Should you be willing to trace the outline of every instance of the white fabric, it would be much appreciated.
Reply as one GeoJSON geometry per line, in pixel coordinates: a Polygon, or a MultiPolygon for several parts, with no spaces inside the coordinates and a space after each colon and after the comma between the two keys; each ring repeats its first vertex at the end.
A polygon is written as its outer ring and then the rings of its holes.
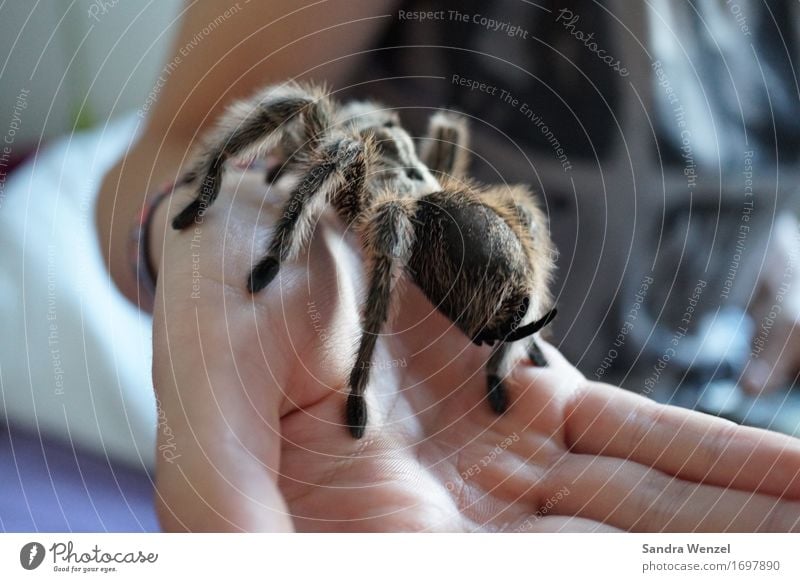
{"type": "Polygon", "coordinates": [[[93,450],[133,465],[152,467],[155,443],[156,409],[151,377],[151,318],[137,309],[120,294],[109,277],[101,255],[95,225],[95,201],[103,175],[132,143],[137,131],[136,118],[132,116],[93,131],[66,137],[46,148],[8,178],[0,204],[0,413],[10,422],[67,439],[77,447],[93,450]]]}

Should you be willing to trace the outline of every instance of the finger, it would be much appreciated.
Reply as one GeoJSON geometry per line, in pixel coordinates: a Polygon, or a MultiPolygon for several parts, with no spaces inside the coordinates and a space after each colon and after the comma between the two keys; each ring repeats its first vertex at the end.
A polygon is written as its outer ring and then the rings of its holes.
{"type": "MultiPolygon", "coordinates": [[[[765,394],[790,385],[792,377],[798,372],[798,341],[800,337],[800,330],[797,321],[787,321],[783,320],[775,323],[757,358],[750,360],[743,371],[741,384],[746,393],[753,395],[765,394]]],[[[763,332],[759,331],[758,336],[763,332]]]]}
{"type": "Polygon", "coordinates": [[[800,500],[800,440],[763,430],[739,426],[727,421],[696,412],[654,403],[642,397],[605,384],[591,383],[577,394],[565,413],[565,444],[575,453],[601,455],[631,460],[686,480],[751,491],[800,500]]]}
{"type": "Polygon", "coordinates": [[[800,531],[800,502],[779,500],[770,496],[686,481],[630,461],[613,458],[569,454],[545,478],[545,492],[556,489],[570,491],[552,510],[554,514],[579,516],[631,531],[715,532],[800,531]]]}
{"type": "MultiPolygon", "coordinates": [[[[165,530],[214,531],[290,531],[292,527],[285,504],[276,483],[280,459],[279,409],[281,398],[275,391],[254,389],[244,363],[236,361],[237,348],[227,335],[225,321],[213,316],[215,309],[205,309],[203,319],[196,305],[183,309],[174,302],[175,311],[167,313],[162,302],[158,302],[154,318],[154,378],[159,400],[159,453],[156,474],[159,515],[165,530]]],[[[214,286],[206,283],[203,290],[209,297],[213,294],[214,286]]]]}
{"type": "Polygon", "coordinates": [[[800,242],[797,237],[798,219],[790,213],[784,211],[775,221],[766,261],[760,273],[758,295],[762,298],[752,304],[751,313],[756,324],[751,343],[753,352],[758,358],[750,362],[743,372],[742,386],[746,392],[755,395],[767,393],[786,386],[797,373],[800,362],[800,350],[797,345],[800,338],[800,296],[798,292],[797,258],[800,251],[800,242]]]}
{"type": "Polygon", "coordinates": [[[749,361],[742,375],[741,386],[747,394],[755,396],[771,391],[770,378],[773,377],[773,365],[770,359],[766,357],[759,357],[758,359],[749,361]]]}
{"type": "Polygon", "coordinates": [[[533,430],[538,433],[547,435],[552,443],[563,443],[565,438],[564,409],[574,398],[577,391],[586,384],[586,380],[579,370],[570,364],[556,348],[546,342],[538,340],[548,364],[545,368],[529,364],[525,359],[515,367],[507,379],[509,390],[513,403],[498,425],[507,425],[512,430],[533,430]]]}

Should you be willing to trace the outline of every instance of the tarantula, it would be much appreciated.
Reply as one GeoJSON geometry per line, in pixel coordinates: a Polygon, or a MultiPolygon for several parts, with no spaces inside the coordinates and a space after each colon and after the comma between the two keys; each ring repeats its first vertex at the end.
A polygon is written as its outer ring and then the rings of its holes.
{"type": "Polygon", "coordinates": [[[410,135],[400,126],[397,114],[371,102],[354,102],[340,106],[320,87],[290,83],[265,88],[250,99],[236,103],[225,113],[201,154],[181,182],[198,185],[197,197],[171,222],[174,229],[184,229],[200,218],[218,195],[227,159],[271,153],[284,160],[282,171],[297,178],[264,257],[253,268],[246,283],[251,294],[262,290],[274,279],[282,263],[293,259],[308,240],[313,223],[328,203],[359,234],[370,265],[367,299],[362,318],[362,334],[350,377],[345,420],[353,437],[362,438],[367,422],[367,408],[364,396],[377,337],[389,317],[392,289],[402,271],[423,291],[430,301],[477,345],[484,343],[494,346],[487,363],[488,401],[494,412],[503,413],[509,401],[502,379],[512,359],[510,342],[529,337],[528,354],[536,366],[547,363],[532,336],[556,316],[548,289],[554,254],[544,215],[525,186],[481,186],[465,178],[469,135],[464,117],[439,111],[430,120],[428,135],[418,156],[410,135]]]}

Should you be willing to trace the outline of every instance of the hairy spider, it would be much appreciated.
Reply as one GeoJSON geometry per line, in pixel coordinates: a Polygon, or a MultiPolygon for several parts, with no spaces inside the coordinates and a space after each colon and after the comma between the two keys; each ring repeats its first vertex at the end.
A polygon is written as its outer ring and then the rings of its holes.
{"type": "Polygon", "coordinates": [[[273,153],[285,161],[282,172],[295,177],[290,195],[264,258],[253,267],[246,285],[253,294],[265,288],[275,277],[282,262],[292,260],[308,241],[312,225],[327,203],[359,234],[369,263],[368,293],[362,319],[362,334],[350,377],[345,420],[353,437],[362,438],[367,422],[367,405],[364,397],[377,337],[389,317],[392,288],[403,270],[438,308],[477,345],[484,343],[494,346],[487,363],[488,401],[494,412],[502,413],[509,403],[503,380],[513,358],[510,343],[527,337],[528,355],[536,365],[547,365],[532,336],[555,317],[548,286],[553,264],[553,251],[544,215],[525,186],[481,186],[465,178],[469,137],[465,120],[456,114],[440,112],[433,115],[418,158],[410,135],[400,127],[397,114],[371,102],[355,102],[340,106],[319,87],[289,83],[265,88],[250,99],[236,103],[225,114],[182,183],[198,185],[197,197],[171,222],[175,229],[184,229],[202,216],[218,195],[227,159],[273,153]]]}

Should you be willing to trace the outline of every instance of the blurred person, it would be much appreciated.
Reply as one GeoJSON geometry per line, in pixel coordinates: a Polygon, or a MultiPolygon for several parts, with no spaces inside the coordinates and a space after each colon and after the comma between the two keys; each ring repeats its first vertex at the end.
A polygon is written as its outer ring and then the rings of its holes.
{"type": "MultiPolygon", "coordinates": [[[[478,404],[484,390],[477,370],[488,355],[449,326],[413,287],[400,296],[400,315],[377,349],[388,358],[409,357],[408,367],[375,371],[370,390],[374,421],[364,442],[352,440],[340,424],[342,394],[364,278],[359,254],[334,220],[323,219],[307,255],[283,269],[279,287],[251,297],[239,283],[268,237],[275,200],[262,201],[264,186],[246,172],[224,185],[220,201],[204,222],[199,263],[186,237],[167,226],[184,201],[168,196],[155,205],[149,223],[146,265],[158,274],[154,298],[154,380],[159,402],[158,504],[165,529],[500,530],[797,530],[800,453],[796,440],[657,404],[586,378],[549,345],[550,368],[536,370],[522,362],[509,377],[516,403],[498,419],[478,404]],[[308,318],[309,302],[323,313],[335,340],[326,351],[308,318]],[[463,476],[511,433],[519,437],[488,470],[463,476]],[[539,509],[560,490],[569,492],[544,516],[539,509]],[[418,354],[430,337],[441,339],[418,354]],[[201,290],[192,300],[193,278],[201,290]]],[[[614,56],[610,19],[591,3],[576,3],[567,11],[547,2],[539,8],[509,3],[490,8],[468,2],[423,20],[419,7],[392,2],[249,6],[183,54],[180,50],[227,8],[222,2],[189,5],[175,47],[180,61],[148,110],[145,131],[103,181],[97,208],[99,243],[114,281],[127,297],[149,310],[151,301],[131,265],[129,235],[163,186],[178,178],[200,136],[226,105],[265,84],[293,78],[328,81],[338,98],[373,96],[396,108],[417,135],[433,107],[452,106],[472,116],[475,175],[488,182],[532,182],[544,195],[561,258],[557,294],[561,315],[555,335],[573,362],[590,375],[600,367],[621,324],[612,307],[621,302],[623,317],[647,276],[662,290],[647,296],[651,313],[679,298],[668,325],[676,328],[699,281],[708,287],[702,268],[678,277],[681,271],[714,259],[714,247],[706,248],[708,212],[698,226],[680,218],[688,198],[644,186],[654,163],[676,167],[681,181],[673,190],[700,191],[715,180],[697,170],[716,158],[739,164],[746,157],[716,151],[724,141],[699,130],[697,108],[688,127],[674,134],[677,69],[666,54],[625,64],[633,38],[614,56]],[[668,72],[649,85],[663,130],[654,137],[648,115],[623,83],[653,78],[653,62],[668,72]],[[453,75],[497,88],[493,92],[465,90],[453,75]],[[651,239],[659,218],[667,235],[663,252],[651,239]],[[689,131],[693,165],[687,165],[684,131],[689,131]],[[660,271],[642,268],[662,256],[660,271]]],[[[735,296],[746,296],[745,274],[751,287],[776,284],[757,269],[737,272],[735,296]]],[[[760,361],[790,378],[793,356],[771,348],[760,361]]],[[[753,392],[779,384],[760,372],[743,383],[753,392]]],[[[780,319],[784,336],[792,335],[794,313],[787,309],[780,319]]],[[[769,223],[751,247],[767,250],[769,223]]],[[[791,124],[781,124],[781,146],[793,139],[791,124]]],[[[725,290],[725,267],[711,284],[725,290]]],[[[698,92],[676,91],[687,102],[698,92]]]]}

